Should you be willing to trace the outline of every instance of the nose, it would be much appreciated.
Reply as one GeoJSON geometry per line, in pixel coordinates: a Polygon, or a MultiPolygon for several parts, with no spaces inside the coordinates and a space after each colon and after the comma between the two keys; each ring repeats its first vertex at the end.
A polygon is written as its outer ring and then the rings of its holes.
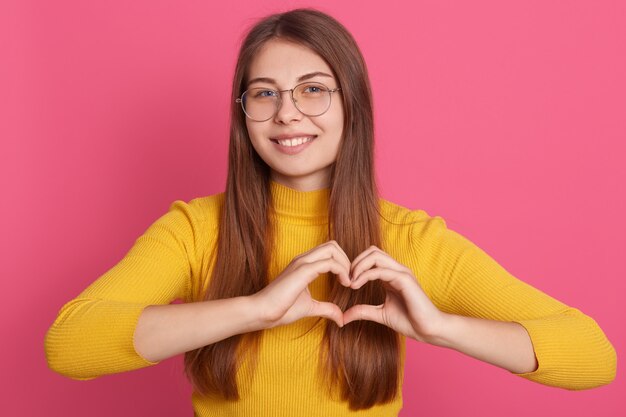
{"type": "Polygon", "coordinates": [[[292,90],[283,90],[279,92],[281,96],[281,100],[279,102],[279,107],[274,118],[276,123],[287,124],[292,122],[301,120],[303,115],[297,108],[294,103],[292,94],[292,90]]]}

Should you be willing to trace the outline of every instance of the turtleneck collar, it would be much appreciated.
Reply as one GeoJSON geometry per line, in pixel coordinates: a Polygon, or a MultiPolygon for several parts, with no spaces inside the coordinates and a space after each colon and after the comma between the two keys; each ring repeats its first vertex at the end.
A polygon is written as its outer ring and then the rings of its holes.
{"type": "Polygon", "coordinates": [[[279,219],[283,219],[292,222],[311,224],[324,224],[328,223],[328,210],[329,204],[330,188],[326,188],[312,191],[301,191],[287,187],[270,179],[270,190],[272,198],[272,202],[274,210],[279,219]]]}

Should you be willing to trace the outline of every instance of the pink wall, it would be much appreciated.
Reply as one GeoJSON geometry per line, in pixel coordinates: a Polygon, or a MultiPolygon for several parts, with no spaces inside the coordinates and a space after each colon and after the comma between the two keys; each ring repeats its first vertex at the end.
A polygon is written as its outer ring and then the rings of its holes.
{"type": "MultiPolygon", "coordinates": [[[[228,1],[217,5],[209,1],[39,1],[11,0],[0,5],[0,93],[1,269],[2,313],[0,415],[91,415],[191,415],[190,388],[181,373],[181,357],[170,359],[155,367],[85,382],[69,380],[46,369],[42,338],[61,306],[117,262],[140,234],[176,200],[222,192],[225,176],[228,93],[238,41],[245,27],[267,13],[303,5],[315,6],[334,15],[354,33],[369,63],[376,104],[378,174],[384,198],[446,218],[449,227],[471,239],[516,276],[597,319],[621,356],[624,352],[626,212],[624,181],[626,177],[626,7],[623,1],[471,1],[374,2],[228,1]]],[[[410,343],[403,416],[526,416],[531,415],[612,416],[625,408],[626,381],[622,371],[610,386],[583,392],[570,392],[534,384],[456,353],[410,343]]]]}

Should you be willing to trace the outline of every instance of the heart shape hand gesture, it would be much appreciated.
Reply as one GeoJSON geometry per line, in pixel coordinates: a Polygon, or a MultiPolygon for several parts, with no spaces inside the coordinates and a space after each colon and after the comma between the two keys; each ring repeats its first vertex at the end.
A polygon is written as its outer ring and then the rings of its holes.
{"type": "Polygon", "coordinates": [[[351,262],[336,241],[328,241],[298,256],[266,287],[253,296],[260,311],[265,328],[288,324],[302,318],[319,316],[332,320],[341,326],[356,320],[369,320],[385,325],[406,336],[419,341],[429,342],[436,335],[444,319],[444,313],[437,309],[421,288],[411,270],[394,259],[376,246],[372,246],[360,254],[351,262]],[[370,281],[381,280],[386,291],[385,302],[380,305],[354,305],[344,312],[335,304],[316,300],[311,297],[308,287],[319,275],[329,272],[335,273],[341,285],[357,290],[370,281]]]}

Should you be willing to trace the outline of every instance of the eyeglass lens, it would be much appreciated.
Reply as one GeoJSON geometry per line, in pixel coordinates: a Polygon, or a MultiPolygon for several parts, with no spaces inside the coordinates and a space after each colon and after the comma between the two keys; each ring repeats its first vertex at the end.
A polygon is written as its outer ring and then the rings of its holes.
{"type": "MultiPolygon", "coordinates": [[[[319,83],[304,83],[295,87],[293,91],[293,98],[294,104],[299,111],[307,116],[319,116],[328,110],[331,100],[331,93],[328,87],[319,83]]],[[[245,112],[251,119],[258,121],[264,121],[273,117],[277,112],[282,100],[280,92],[266,88],[253,88],[246,91],[242,96],[242,105],[245,112]]]]}

